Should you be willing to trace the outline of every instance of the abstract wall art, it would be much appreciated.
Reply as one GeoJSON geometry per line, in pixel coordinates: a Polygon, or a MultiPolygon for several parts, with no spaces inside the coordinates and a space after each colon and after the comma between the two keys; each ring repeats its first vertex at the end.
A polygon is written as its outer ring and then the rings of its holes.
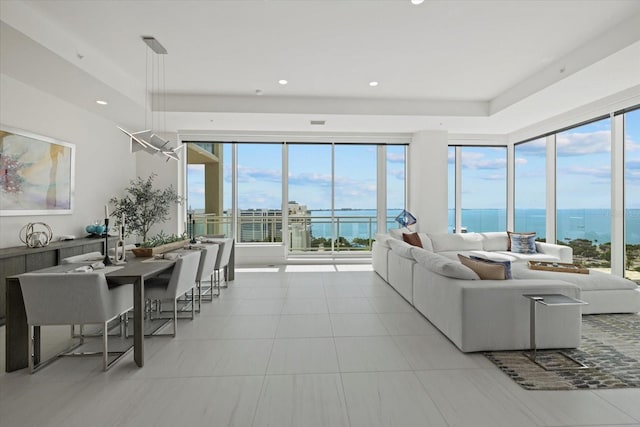
{"type": "Polygon", "coordinates": [[[75,155],[75,145],[24,131],[0,125],[0,216],[71,214],[73,206],[75,155]]]}

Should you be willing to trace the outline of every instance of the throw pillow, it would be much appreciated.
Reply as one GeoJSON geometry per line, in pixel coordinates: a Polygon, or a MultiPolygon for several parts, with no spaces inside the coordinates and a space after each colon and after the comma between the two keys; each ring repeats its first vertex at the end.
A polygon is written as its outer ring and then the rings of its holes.
{"type": "Polygon", "coordinates": [[[504,265],[498,264],[492,264],[480,261],[473,260],[465,256],[458,254],[459,259],[462,264],[468,267],[472,270],[483,280],[505,280],[506,274],[506,270],[504,265]]]}
{"type": "Polygon", "coordinates": [[[471,254],[469,258],[473,260],[484,262],[491,264],[496,264],[503,265],[505,268],[505,279],[512,279],[511,265],[511,261],[507,260],[505,261],[501,261],[489,259],[484,258],[472,255],[471,254]]]}
{"type": "Polygon", "coordinates": [[[419,247],[421,248],[423,247],[420,238],[417,233],[403,233],[402,237],[405,242],[413,246],[419,247]]]}
{"type": "Polygon", "coordinates": [[[510,248],[509,249],[511,252],[523,254],[533,254],[537,253],[535,243],[536,233],[516,233],[510,232],[509,235],[510,248]]]}

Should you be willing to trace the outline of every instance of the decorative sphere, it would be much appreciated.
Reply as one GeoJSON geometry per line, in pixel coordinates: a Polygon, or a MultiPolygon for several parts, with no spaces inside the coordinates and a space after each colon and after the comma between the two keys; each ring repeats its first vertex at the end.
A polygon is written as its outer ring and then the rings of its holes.
{"type": "Polygon", "coordinates": [[[104,225],[98,225],[94,226],[94,233],[100,235],[102,235],[106,230],[106,226],[104,225]]]}
{"type": "Polygon", "coordinates": [[[95,231],[96,225],[91,224],[91,225],[86,226],[85,230],[89,233],[95,233],[95,231]]]}

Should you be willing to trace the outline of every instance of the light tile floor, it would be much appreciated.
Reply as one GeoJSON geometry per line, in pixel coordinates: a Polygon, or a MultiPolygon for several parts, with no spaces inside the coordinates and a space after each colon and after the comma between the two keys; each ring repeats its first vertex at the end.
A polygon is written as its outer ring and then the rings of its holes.
{"type": "MultiPolygon", "coordinates": [[[[355,426],[583,426],[640,425],[640,389],[589,391],[524,391],[479,354],[463,354],[374,273],[365,268],[297,265],[279,268],[239,269],[235,280],[218,300],[204,304],[195,321],[180,320],[177,338],[157,337],[146,339],[146,367],[136,368],[130,354],[106,373],[101,372],[99,358],[63,358],[31,376],[25,371],[0,374],[0,426],[221,426],[355,426]]],[[[49,349],[68,330],[48,329],[44,331],[49,349]]],[[[0,361],[4,367],[4,328],[0,328],[0,361]]]]}

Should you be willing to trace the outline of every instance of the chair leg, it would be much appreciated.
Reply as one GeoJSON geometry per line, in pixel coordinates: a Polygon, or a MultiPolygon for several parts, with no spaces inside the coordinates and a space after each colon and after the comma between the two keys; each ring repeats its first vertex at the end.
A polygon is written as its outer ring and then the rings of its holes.
{"type": "Polygon", "coordinates": [[[196,311],[200,312],[201,310],[202,292],[201,281],[199,280],[197,281],[198,299],[198,310],[196,311]]]}
{"type": "Polygon", "coordinates": [[[177,313],[177,299],[174,299],[173,302],[173,327],[174,325],[173,332],[173,336],[174,338],[177,334],[177,322],[178,318],[177,313]]]}
{"type": "Polygon", "coordinates": [[[33,339],[34,341],[33,327],[32,325],[28,325],[28,364],[30,373],[33,374],[34,372],[34,344],[33,339]]]}
{"type": "Polygon", "coordinates": [[[108,322],[103,322],[103,371],[107,371],[108,367],[108,322]]]}
{"type": "Polygon", "coordinates": [[[191,303],[192,307],[191,314],[191,319],[194,320],[195,318],[195,288],[194,286],[191,290],[191,303]]]}

